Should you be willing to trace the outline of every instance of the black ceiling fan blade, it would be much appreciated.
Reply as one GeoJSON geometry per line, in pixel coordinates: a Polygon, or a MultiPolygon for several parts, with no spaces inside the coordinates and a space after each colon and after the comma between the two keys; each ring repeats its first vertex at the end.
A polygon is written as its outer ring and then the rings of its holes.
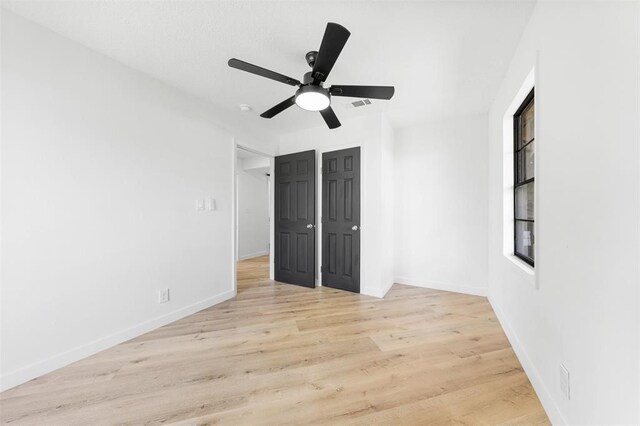
{"type": "Polygon", "coordinates": [[[302,84],[298,80],[270,70],[257,66],[235,58],[233,58],[228,61],[228,65],[231,67],[277,81],[283,83],[293,86],[296,86],[302,84]]]}
{"type": "Polygon", "coordinates": [[[325,81],[333,67],[344,46],[350,35],[349,31],[341,25],[334,23],[328,23],[313,67],[312,76],[319,81],[325,81]]]}
{"type": "Polygon", "coordinates": [[[325,109],[320,111],[321,114],[326,123],[330,129],[334,129],[341,126],[341,124],[334,112],[332,108],[330,106],[325,109]]]}
{"type": "Polygon", "coordinates": [[[393,86],[364,86],[342,85],[334,85],[329,89],[332,96],[354,97],[361,98],[381,99],[388,100],[393,97],[395,90],[393,86]]]}
{"type": "Polygon", "coordinates": [[[287,99],[266,111],[259,115],[264,118],[271,118],[285,110],[295,104],[295,96],[291,96],[293,97],[287,99]]]}

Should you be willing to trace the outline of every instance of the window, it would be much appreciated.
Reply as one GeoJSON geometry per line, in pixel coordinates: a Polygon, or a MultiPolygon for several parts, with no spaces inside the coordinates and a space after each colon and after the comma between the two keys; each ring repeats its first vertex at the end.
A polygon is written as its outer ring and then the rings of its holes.
{"type": "Polygon", "coordinates": [[[535,149],[534,118],[534,90],[532,90],[514,115],[514,251],[514,255],[534,267],[534,155],[535,149]]]}

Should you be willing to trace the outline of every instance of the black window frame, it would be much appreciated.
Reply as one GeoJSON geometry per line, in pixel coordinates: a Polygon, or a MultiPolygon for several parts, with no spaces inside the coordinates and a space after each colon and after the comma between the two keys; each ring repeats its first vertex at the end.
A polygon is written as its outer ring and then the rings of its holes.
{"type": "MultiPolygon", "coordinates": [[[[533,88],[523,101],[519,108],[514,114],[514,134],[513,145],[514,149],[513,162],[514,181],[513,192],[513,214],[514,222],[513,226],[514,238],[513,252],[516,257],[532,267],[535,267],[535,260],[525,256],[517,251],[518,236],[517,233],[517,226],[518,222],[532,223],[535,229],[535,216],[531,219],[521,219],[517,218],[516,206],[517,204],[516,193],[518,188],[525,185],[532,184],[535,192],[535,172],[532,178],[519,180],[520,177],[518,173],[520,169],[519,166],[521,159],[519,155],[528,145],[535,142],[536,137],[535,132],[535,123],[534,126],[534,134],[532,139],[519,147],[519,141],[521,140],[522,128],[522,113],[534,102],[535,96],[535,88],[533,88]]],[[[535,247],[535,231],[532,234],[532,246],[535,247]]],[[[535,105],[534,103],[534,124],[535,122],[535,105]]],[[[535,197],[534,199],[534,209],[535,207],[535,197]]]]}

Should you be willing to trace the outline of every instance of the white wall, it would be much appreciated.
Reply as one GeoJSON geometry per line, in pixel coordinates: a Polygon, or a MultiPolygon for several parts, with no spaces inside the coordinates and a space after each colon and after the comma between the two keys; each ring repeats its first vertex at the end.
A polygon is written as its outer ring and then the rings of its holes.
{"type": "Polygon", "coordinates": [[[397,132],[395,148],[395,178],[396,184],[395,227],[395,280],[400,283],[480,295],[486,294],[487,276],[487,144],[487,115],[480,115],[422,124],[403,129],[397,132]]]}
{"type": "Polygon", "coordinates": [[[381,226],[380,224],[381,251],[382,255],[379,260],[380,264],[380,296],[383,297],[389,290],[394,283],[395,276],[394,272],[394,261],[395,243],[394,238],[396,230],[395,219],[396,197],[396,186],[399,182],[395,180],[395,132],[389,121],[384,114],[381,119],[381,146],[380,150],[381,154],[379,167],[381,180],[380,185],[380,192],[381,226]]]}
{"type": "Polygon", "coordinates": [[[639,148],[640,130],[640,7],[638,2],[566,3],[538,2],[534,12],[495,100],[489,118],[489,297],[547,412],[554,423],[587,424],[640,424],[640,354],[639,347],[640,325],[639,218],[640,210],[639,148]],[[536,82],[536,275],[531,276],[503,255],[502,124],[504,114],[530,71],[535,66],[536,82]],[[571,400],[566,400],[559,388],[559,366],[562,362],[571,373],[571,400]]]}
{"type": "Polygon", "coordinates": [[[222,300],[233,296],[232,167],[235,154],[232,134],[211,120],[212,113],[204,104],[167,86],[4,10],[2,16],[2,272],[1,388],[5,389],[222,300]],[[196,199],[213,196],[217,202],[217,211],[196,212],[196,199]],[[170,287],[171,302],[158,305],[157,290],[170,287]]]}
{"type": "MultiPolygon", "coordinates": [[[[316,222],[319,226],[316,235],[317,246],[316,251],[317,259],[321,260],[321,234],[320,213],[322,188],[320,170],[322,153],[357,146],[361,146],[361,293],[382,298],[393,282],[382,281],[392,268],[393,257],[389,256],[392,246],[384,234],[383,225],[392,222],[383,211],[382,207],[385,202],[391,202],[393,195],[388,193],[393,188],[392,184],[383,187],[380,169],[384,166],[392,167],[393,158],[382,158],[393,153],[389,147],[393,142],[393,133],[385,117],[379,113],[371,116],[362,116],[346,122],[338,129],[330,130],[323,124],[316,128],[288,133],[280,137],[280,155],[309,150],[317,150],[317,172],[318,180],[316,209],[316,222]]],[[[320,277],[320,261],[317,261],[316,277],[320,277]]]]}
{"type": "Polygon", "coordinates": [[[237,165],[237,178],[238,238],[237,242],[238,256],[239,260],[265,255],[269,253],[270,232],[269,219],[269,182],[266,174],[269,169],[269,162],[266,157],[266,167],[252,168],[245,169],[245,164],[252,161],[244,161],[239,158],[237,165]]]}

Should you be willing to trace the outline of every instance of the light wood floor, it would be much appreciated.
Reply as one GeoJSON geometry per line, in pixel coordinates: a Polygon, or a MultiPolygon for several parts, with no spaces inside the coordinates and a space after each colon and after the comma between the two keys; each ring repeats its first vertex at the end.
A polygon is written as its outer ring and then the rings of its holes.
{"type": "Polygon", "coordinates": [[[205,310],[1,394],[0,407],[3,424],[207,424],[358,424],[367,425],[428,424],[548,424],[548,419],[485,298],[397,285],[381,300],[326,288],[308,289],[267,280],[267,258],[239,262],[238,297],[205,310]]]}

